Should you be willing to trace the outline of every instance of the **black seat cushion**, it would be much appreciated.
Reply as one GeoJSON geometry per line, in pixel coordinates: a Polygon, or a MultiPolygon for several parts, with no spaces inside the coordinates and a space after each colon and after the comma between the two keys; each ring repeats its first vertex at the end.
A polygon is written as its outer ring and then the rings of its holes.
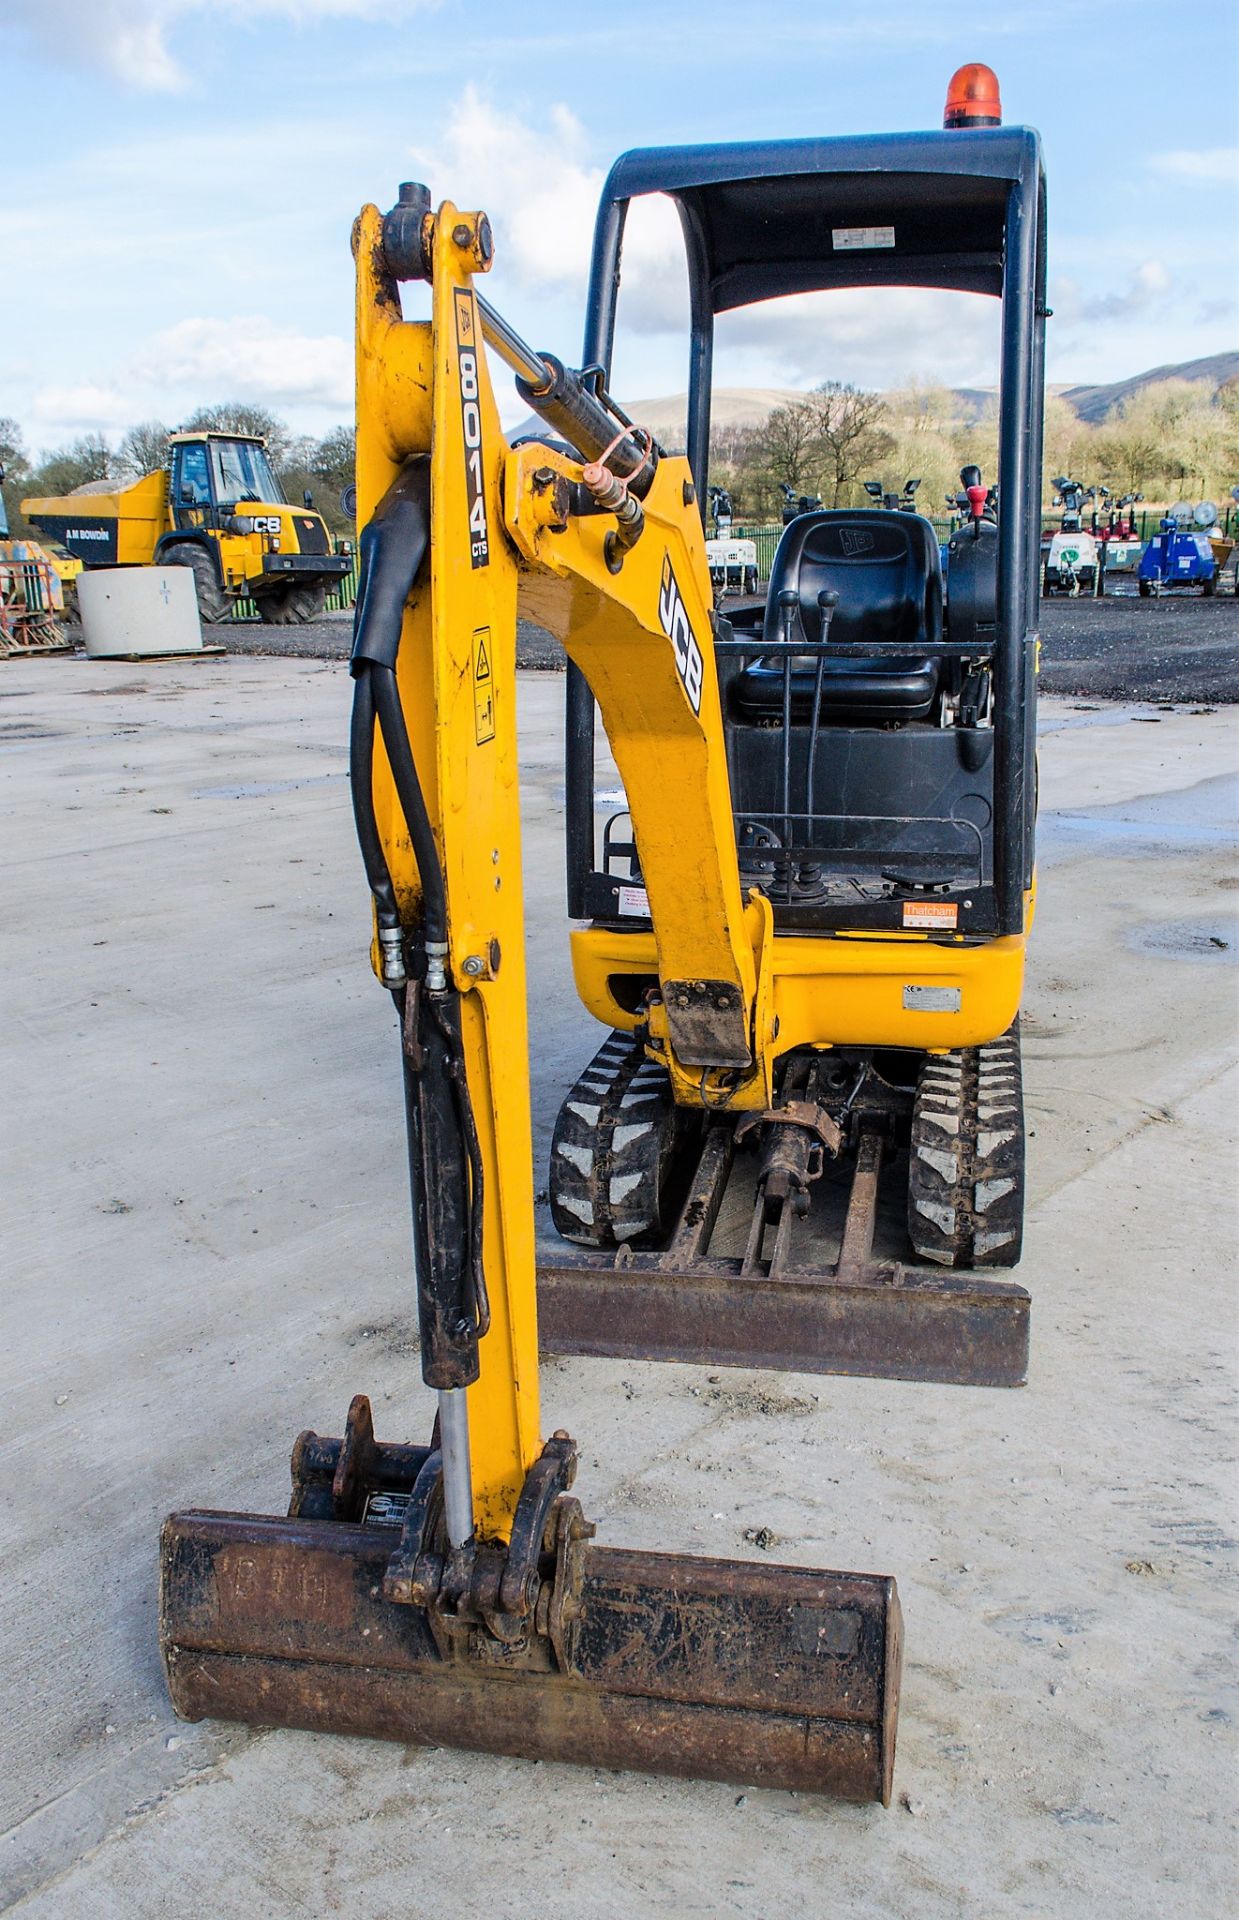
{"type": "MultiPolygon", "coordinates": [[[[790,586],[798,593],[790,637],[807,645],[794,659],[791,676],[792,718],[799,720],[811,717],[823,626],[817,596],[827,588],[839,595],[824,650],[820,706],[822,719],[920,719],[929,716],[937,692],[940,663],[935,651],[943,638],[941,565],[936,533],[928,520],[913,514],[861,510],[808,513],[790,524],[781,539],[772,568],[763,632],[766,643],[783,639],[779,591],[790,586]],[[864,645],[874,641],[908,645],[908,656],[886,653],[867,658],[830,656],[833,643],[864,645]]],[[[765,655],[737,676],[733,696],[738,717],[749,719],[781,718],[783,708],[783,658],[765,655]]]]}
{"type": "MultiPolygon", "coordinates": [[[[911,720],[928,717],[938,690],[938,664],[932,657],[891,657],[831,659],[829,646],[821,650],[823,672],[816,697],[819,721],[911,720]]],[[[784,695],[782,658],[774,655],[750,664],[737,676],[733,690],[734,709],[741,718],[751,721],[782,720],[784,695]]],[[[793,656],[790,678],[790,718],[795,722],[810,722],[814,710],[818,652],[793,656]]]]}

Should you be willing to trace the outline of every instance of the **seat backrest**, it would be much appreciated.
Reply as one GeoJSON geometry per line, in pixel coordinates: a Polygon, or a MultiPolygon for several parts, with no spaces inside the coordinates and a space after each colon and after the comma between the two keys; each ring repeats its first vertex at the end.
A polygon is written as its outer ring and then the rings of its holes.
{"type": "Polygon", "coordinates": [[[781,538],[771,571],[763,637],[768,643],[781,638],[778,596],[782,588],[793,587],[799,596],[800,630],[792,635],[814,646],[821,641],[822,618],[817,595],[826,588],[839,594],[827,642],[865,644],[878,640],[906,645],[912,654],[932,653],[942,642],[942,582],[938,538],[930,522],[920,515],[873,510],[840,510],[806,514],[789,524],[781,538]]]}

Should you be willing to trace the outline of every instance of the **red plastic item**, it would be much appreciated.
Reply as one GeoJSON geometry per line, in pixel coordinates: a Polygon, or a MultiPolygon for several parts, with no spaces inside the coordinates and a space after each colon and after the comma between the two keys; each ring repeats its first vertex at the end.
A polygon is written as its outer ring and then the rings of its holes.
{"type": "Polygon", "coordinates": [[[1002,110],[999,83],[994,71],[985,64],[974,63],[961,66],[953,76],[948,86],[943,125],[946,129],[1002,125],[1002,110]]]}
{"type": "Polygon", "coordinates": [[[972,518],[979,521],[983,516],[987,498],[987,488],[983,485],[973,485],[966,488],[966,493],[972,518]]]}

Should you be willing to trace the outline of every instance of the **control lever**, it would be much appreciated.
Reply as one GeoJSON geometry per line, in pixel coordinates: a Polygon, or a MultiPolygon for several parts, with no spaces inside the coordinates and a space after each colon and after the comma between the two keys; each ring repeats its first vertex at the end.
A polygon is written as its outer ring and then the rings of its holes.
{"type": "MultiPolygon", "coordinates": [[[[804,812],[806,816],[805,839],[811,839],[814,812],[813,797],[813,781],[825,663],[825,648],[829,640],[829,629],[839,602],[837,590],[826,588],[819,591],[817,601],[821,621],[820,644],[817,656],[806,760],[804,812]]],[[[800,871],[801,882],[807,885],[820,878],[820,863],[804,863],[800,871]]]]}

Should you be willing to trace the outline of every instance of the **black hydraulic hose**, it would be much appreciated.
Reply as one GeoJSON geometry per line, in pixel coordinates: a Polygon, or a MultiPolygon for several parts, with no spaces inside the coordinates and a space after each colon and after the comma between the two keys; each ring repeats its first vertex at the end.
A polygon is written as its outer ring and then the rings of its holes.
{"type": "Polygon", "coordinates": [[[394,671],[381,667],[371,667],[370,672],[378,721],[397,793],[406,820],[419,874],[422,892],[421,936],[425,943],[446,941],[446,896],[442,870],[410,744],[394,671]]]}
{"type": "Polygon", "coordinates": [[[483,1193],[484,1171],[480,1143],[468,1088],[460,1031],[458,995],[434,993],[425,995],[426,1005],[446,1044],[448,1059],[447,1071],[452,1082],[456,1112],[470,1168],[468,1228],[470,1283],[477,1338],[483,1337],[489,1331],[491,1316],[483,1257],[483,1193]]]}
{"type": "MultiPolygon", "coordinates": [[[[462,1388],[478,1377],[477,1343],[490,1327],[490,1312],[483,1261],[483,1160],[466,1077],[458,996],[452,988],[434,984],[428,968],[417,985],[395,987],[393,995],[405,1034],[403,1070],[424,1380],[437,1389],[462,1388]]],[[[372,780],[375,726],[377,722],[416,860],[422,895],[419,941],[437,954],[440,983],[447,936],[445,880],[402,709],[396,670],[405,606],[428,552],[430,532],[430,476],[427,458],[408,460],[361,535],[361,569],[351,665],[356,682],[351,733],[351,780],[358,835],[381,929],[400,926],[398,903],[374,813],[372,780]]]]}
{"type": "Polygon", "coordinates": [[[356,829],[367,877],[375,903],[378,926],[385,929],[400,929],[400,918],[394,888],[376,821],[373,804],[373,753],[375,714],[371,676],[368,670],[359,674],[355,682],[350,735],[350,780],[356,829]]]}
{"type": "Polygon", "coordinates": [[[360,537],[361,569],[350,670],[356,679],[351,747],[351,777],[354,809],[365,864],[380,914],[396,903],[374,816],[372,788],[373,720],[367,728],[368,713],[377,717],[397,793],[408,828],[422,888],[422,938],[441,943],[446,937],[446,902],[442,870],[404,720],[395,675],[405,604],[428,550],[430,533],[430,470],[426,456],[409,459],[382,499],[360,537]]]}

